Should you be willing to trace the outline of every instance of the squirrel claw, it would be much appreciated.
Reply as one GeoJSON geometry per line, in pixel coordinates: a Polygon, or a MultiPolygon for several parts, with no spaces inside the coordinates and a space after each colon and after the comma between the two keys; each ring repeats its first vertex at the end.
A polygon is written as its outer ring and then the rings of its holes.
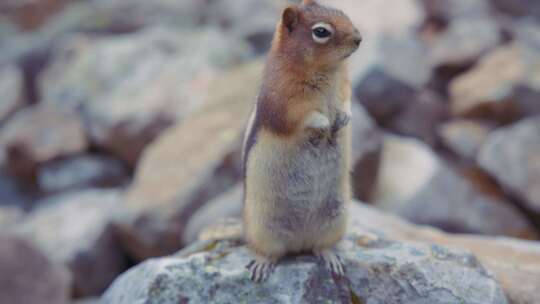
{"type": "Polygon", "coordinates": [[[351,117],[347,113],[342,111],[338,111],[336,115],[336,118],[334,123],[332,127],[332,130],[334,134],[349,124],[351,117]]]}
{"type": "Polygon", "coordinates": [[[339,276],[343,276],[345,274],[345,270],[344,263],[341,257],[337,254],[329,250],[324,250],[315,254],[317,256],[322,259],[328,269],[333,273],[339,276]]]}
{"type": "Polygon", "coordinates": [[[268,278],[273,271],[275,267],[275,263],[272,262],[267,260],[257,261],[259,260],[252,260],[247,266],[246,264],[246,268],[250,273],[250,279],[255,282],[257,283],[262,282],[268,279],[268,278]]]}

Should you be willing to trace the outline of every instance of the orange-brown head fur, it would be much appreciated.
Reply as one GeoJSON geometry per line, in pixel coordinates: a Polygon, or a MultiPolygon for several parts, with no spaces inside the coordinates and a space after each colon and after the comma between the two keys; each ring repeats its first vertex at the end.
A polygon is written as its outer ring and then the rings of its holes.
{"type": "Polygon", "coordinates": [[[282,60],[286,60],[288,64],[292,64],[299,67],[306,68],[316,71],[323,71],[336,68],[349,56],[357,49],[361,40],[360,34],[351,21],[342,11],[322,6],[313,1],[304,1],[302,5],[298,6],[291,6],[285,9],[280,22],[277,27],[272,48],[270,57],[278,57],[282,60]],[[315,41],[313,37],[313,27],[320,23],[324,23],[329,25],[333,29],[333,33],[328,42],[322,44],[315,41]]]}
{"type": "Polygon", "coordinates": [[[320,5],[313,0],[305,0],[301,5],[287,7],[283,12],[281,20],[277,27],[264,75],[263,84],[259,97],[255,124],[270,130],[279,135],[290,135],[296,131],[304,115],[313,108],[307,101],[314,99],[315,94],[324,94],[336,86],[336,75],[340,74],[346,59],[359,47],[361,36],[348,17],[341,11],[320,5]],[[313,29],[323,24],[331,29],[332,35],[323,43],[317,42],[313,29]]]}

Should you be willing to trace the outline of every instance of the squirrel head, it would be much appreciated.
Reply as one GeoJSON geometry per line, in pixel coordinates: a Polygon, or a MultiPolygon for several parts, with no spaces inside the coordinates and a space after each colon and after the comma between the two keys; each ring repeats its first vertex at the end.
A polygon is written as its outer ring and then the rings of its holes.
{"type": "Polygon", "coordinates": [[[287,7],[283,12],[281,21],[278,26],[276,38],[274,45],[278,52],[284,53],[287,58],[293,59],[293,64],[301,62],[305,66],[324,69],[336,67],[358,49],[362,39],[360,34],[351,21],[342,11],[330,8],[320,5],[314,0],[303,0],[302,4],[298,6],[295,5],[287,7]]]}

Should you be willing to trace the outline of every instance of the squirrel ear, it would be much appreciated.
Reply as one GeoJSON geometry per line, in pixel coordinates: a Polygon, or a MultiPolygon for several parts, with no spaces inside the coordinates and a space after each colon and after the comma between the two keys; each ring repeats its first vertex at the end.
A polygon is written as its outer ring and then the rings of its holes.
{"type": "Polygon", "coordinates": [[[296,26],[297,25],[299,16],[298,15],[298,9],[294,6],[289,6],[283,11],[282,18],[282,24],[287,28],[289,32],[292,32],[296,26]]]}

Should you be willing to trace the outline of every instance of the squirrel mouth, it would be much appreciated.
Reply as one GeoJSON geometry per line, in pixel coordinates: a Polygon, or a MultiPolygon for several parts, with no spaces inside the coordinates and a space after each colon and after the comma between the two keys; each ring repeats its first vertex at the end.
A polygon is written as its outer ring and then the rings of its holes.
{"type": "Polygon", "coordinates": [[[354,48],[345,54],[342,58],[344,60],[352,56],[352,54],[354,54],[357,50],[358,48],[356,47],[354,48]]]}

